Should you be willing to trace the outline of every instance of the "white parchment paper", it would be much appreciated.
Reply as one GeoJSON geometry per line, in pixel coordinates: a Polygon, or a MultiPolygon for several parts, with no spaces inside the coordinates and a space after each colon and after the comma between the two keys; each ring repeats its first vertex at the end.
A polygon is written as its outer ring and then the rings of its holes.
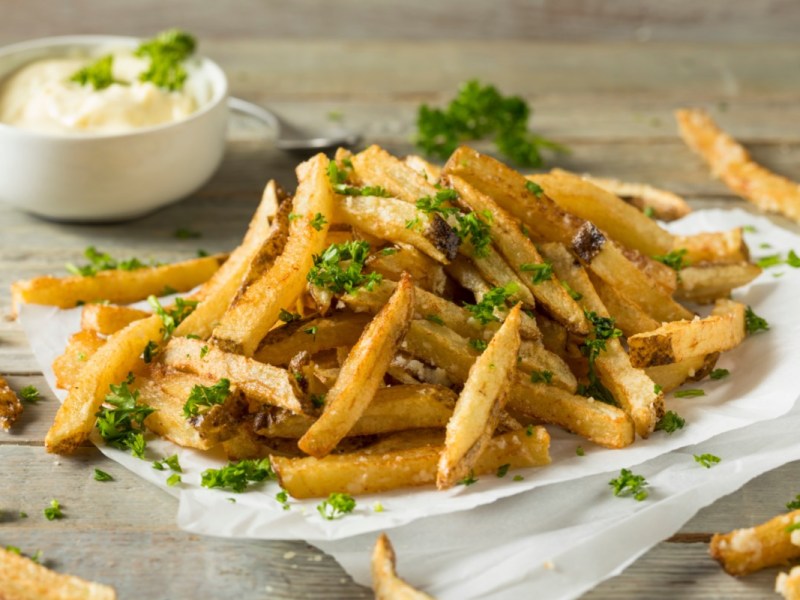
{"type": "MultiPolygon", "coordinates": [[[[566,598],[599,581],[678,528],[702,506],[731,491],[763,471],[797,458],[789,452],[790,442],[770,453],[757,445],[735,462],[726,460],[712,471],[700,471],[685,448],[737,430],[744,436],[755,423],[772,420],[789,412],[798,396],[794,359],[800,351],[800,320],[795,315],[796,298],[800,297],[800,271],[782,266],[770,270],[734,295],[770,322],[771,330],[748,339],[741,347],[723,356],[718,366],[732,371],[728,379],[700,383],[707,396],[687,399],[667,398],[668,407],[685,417],[688,427],[670,436],[661,432],[624,450],[604,450],[558,429],[551,429],[553,464],[547,468],[522,470],[523,481],[484,475],[475,485],[442,492],[426,488],[360,497],[355,512],[338,521],[325,521],[317,514],[315,501],[291,501],[291,510],[284,511],[274,498],[279,489],[275,483],[261,485],[229,501],[234,494],[199,487],[201,471],[225,464],[221,455],[182,449],[160,439],[148,443],[150,459],[178,453],[185,473],[180,488],[166,487],[166,473],[153,470],[151,464],[100,444],[103,453],[179,498],[178,525],[186,530],[207,535],[269,539],[339,540],[359,535],[346,543],[320,544],[362,582],[373,536],[362,535],[424,520],[397,530],[403,564],[412,572],[409,577],[445,598],[481,597],[519,580],[543,590],[562,570],[536,575],[543,562],[579,551],[591,536],[618,526],[633,533],[617,545],[592,556],[566,598]],[[656,489],[650,501],[639,503],[612,498],[607,487],[608,473],[639,464],[656,489]],[[498,565],[491,584],[458,586],[459,574],[480,577],[470,557],[499,551],[489,564],[498,565]],[[475,546],[464,542],[478,513],[482,520],[493,514],[502,527],[482,528],[475,546]],[[506,572],[501,557],[504,552],[526,556],[526,570],[506,572]],[[697,489],[688,501],[685,493],[662,477],[671,469],[697,489]],[[568,510],[568,491],[582,510],[568,510]],[[379,499],[385,510],[377,514],[371,507],[379,499]],[[583,458],[574,454],[578,444],[586,450],[583,458]],[[403,539],[417,540],[417,544],[404,544],[403,539]],[[547,558],[535,548],[547,548],[547,558]],[[445,531],[436,536],[440,522],[445,531]]],[[[670,227],[676,232],[691,233],[751,225],[757,230],[747,236],[756,256],[800,248],[800,239],[767,220],[741,211],[710,210],[694,213],[670,227]]],[[[42,370],[53,388],[52,359],[62,352],[69,336],[79,329],[80,309],[63,311],[37,306],[24,306],[21,320],[42,370]]],[[[764,449],[782,443],[765,428],[764,449]]]]}

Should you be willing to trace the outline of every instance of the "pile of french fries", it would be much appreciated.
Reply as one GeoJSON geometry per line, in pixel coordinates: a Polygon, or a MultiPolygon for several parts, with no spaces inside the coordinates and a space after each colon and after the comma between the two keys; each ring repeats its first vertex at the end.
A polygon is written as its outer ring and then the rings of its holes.
{"type": "Polygon", "coordinates": [[[111,386],[130,378],[139,401],[156,410],[144,422],[148,429],[180,446],[205,450],[220,446],[231,460],[268,456],[283,488],[295,498],[323,497],[336,491],[355,495],[434,483],[442,490],[480,474],[549,464],[549,436],[543,424],[558,426],[606,448],[623,448],[651,434],[668,406],[665,393],[709,374],[721,352],[735,348],[745,337],[745,306],[729,300],[731,290],[752,281],[761,271],[751,263],[741,229],[685,237],[672,235],[638,208],[591,182],[565,172],[526,176],[466,146],[458,149],[442,169],[415,156],[400,160],[375,145],[355,155],[340,149],[332,161],[320,153],[297,167],[298,186],[292,197],[270,181],[242,243],[229,254],[133,271],[105,271],[92,277],[40,278],[13,284],[14,301],[69,307],[83,301],[82,327],[53,365],[60,387],[70,390],[45,440],[49,452],[68,453],[87,440],[111,386]],[[183,292],[202,284],[186,298],[192,312],[168,328],[162,315],[115,304],[142,299],[167,287],[183,292]],[[214,385],[224,379],[230,382],[228,399],[187,418],[183,408],[193,387],[214,385]],[[710,316],[701,319],[678,301],[715,304],[710,316]]]}

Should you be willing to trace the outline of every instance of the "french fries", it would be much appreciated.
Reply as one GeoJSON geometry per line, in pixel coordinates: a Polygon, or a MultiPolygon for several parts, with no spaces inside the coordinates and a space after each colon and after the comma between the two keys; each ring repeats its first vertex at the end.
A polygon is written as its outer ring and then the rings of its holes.
{"type": "Polygon", "coordinates": [[[306,453],[317,458],[325,457],[347,433],[365,410],[378,388],[398,346],[408,329],[414,306],[414,287],[409,276],[404,276],[398,284],[394,293],[385,306],[367,327],[359,340],[350,352],[342,368],[336,383],[327,395],[324,412],[298,442],[298,446],[306,453]]]}
{"type": "Polygon", "coordinates": [[[699,303],[711,303],[720,298],[727,298],[733,289],[746,285],[760,275],[762,271],[760,267],[751,263],[744,262],[731,264],[701,263],[682,269],[677,296],[682,299],[699,303]]]}
{"type": "Polygon", "coordinates": [[[5,379],[0,376],[0,427],[8,431],[23,412],[24,408],[18,396],[10,387],[5,379]]]}
{"type": "Polygon", "coordinates": [[[56,358],[52,365],[56,380],[56,386],[60,389],[70,389],[89,360],[107,341],[101,337],[93,330],[89,329],[80,331],[71,336],[63,354],[56,358]]]}
{"type": "Polygon", "coordinates": [[[800,222],[800,187],[797,183],[770,171],[752,160],[748,152],[729,135],[720,129],[707,113],[700,109],[683,109],[676,112],[676,117],[682,138],[689,147],[706,161],[713,175],[722,180],[731,190],[765,211],[779,213],[796,222],[800,222]]]}
{"type": "Polygon", "coordinates": [[[790,526],[800,522],[800,509],[774,517],[766,522],[751,528],[735,530],[726,534],[714,534],[708,550],[713,558],[718,561],[724,570],[731,575],[743,576],[768,567],[788,564],[791,560],[800,558],[800,544],[793,543],[792,532],[786,531],[790,526]]]}
{"type": "Polygon", "coordinates": [[[800,566],[794,568],[788,573],[780,573],[776,579],[775,592],[782,594],[785,600],[800,600],[800,566]]]}
{"type": "Polygon", "coordinates": [[[0,548],[0,580],[2,597],[11,600],[116,600],[117,596],[114,589],[105,585],[84,580],[74,576],[57,573],[28,558],[10,550],[0,548]]]}
{"type": "Polygon", "coordinates": [[[81,329],[85,331],[90,330],[102,335],[108,336],[118,331],[134,321],[150,316],[149,312],[125,306],[119,306],[107,304],[88,304],[84,306],[81,315],[81,329]]]}
{"type": "Polygon", "coordinates": [[[431,596],[417,590],[398,577],[396,571],[396,559],[394,550],[386,534],[382,533],[376,542],[371,560],[373,588],[376,600],[433,600],[431,596]]]}

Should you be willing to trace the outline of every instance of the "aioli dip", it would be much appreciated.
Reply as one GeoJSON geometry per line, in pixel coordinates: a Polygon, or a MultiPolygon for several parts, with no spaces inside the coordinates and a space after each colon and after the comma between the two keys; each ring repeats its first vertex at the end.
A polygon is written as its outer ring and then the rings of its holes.
{"type": "Polygon", "coordinates": [[[23,67],[8,78],[0,89],[0,122],[29,130],[52,133],[122,133],[185,119],[197,109],[196,102],[186,89],[170,92],[151,83],[138,81],[139,74],[147,69],[149,62],[130,53],[114,53],[113,74],[115,80],[131,83],[126,84],[115,83],[101,90],[95,90],[93,86],[70,81],[71,76],[95,59],[88,58],[56,58],[37,61],[23,67]]]}

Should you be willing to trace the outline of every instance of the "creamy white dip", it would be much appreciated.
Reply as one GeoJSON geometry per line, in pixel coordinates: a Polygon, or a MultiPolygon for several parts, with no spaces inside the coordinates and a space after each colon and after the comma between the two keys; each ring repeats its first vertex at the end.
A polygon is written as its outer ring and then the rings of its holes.
{"type": "Polygon", "coordinates": [[[0,122],[30,130],[55,133],[121,133],[184,119],[196,110],[196,100],[185,90],[172,92],[160,88],[149,82],[138,81],[139,74],[147,68],[148,62],[129,53],[114,53],[113,79],[130,83],[126,85],[116,83],[97,91],[90,85],[82,85],[70,81],[70,77],[95,59],[61,58],[37,61],[23,67],[8,78],[0,89],[0,122]]]}

